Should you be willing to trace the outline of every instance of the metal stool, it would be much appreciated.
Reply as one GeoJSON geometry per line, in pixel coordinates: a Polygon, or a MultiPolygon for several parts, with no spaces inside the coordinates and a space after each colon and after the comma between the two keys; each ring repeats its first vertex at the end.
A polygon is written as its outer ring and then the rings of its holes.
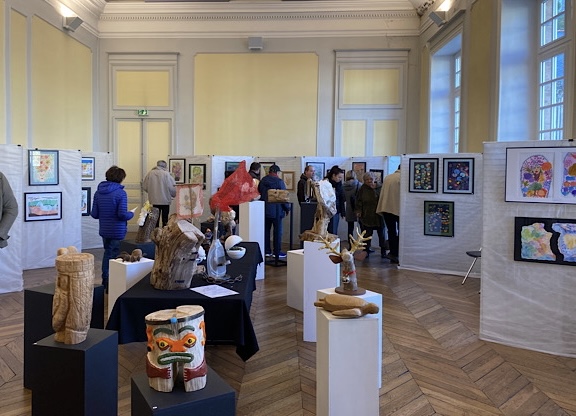
{"type": "Polygon", "coordinates": [[[481,249],[482,251],[481,247],[479,250],[475,251],[468,251],[465,253],[469,256],[474,258],[474,259],[463,280],[461,283],[463,285],[467,279],[475,264],[478,259],[481,258],[481,249]]]}

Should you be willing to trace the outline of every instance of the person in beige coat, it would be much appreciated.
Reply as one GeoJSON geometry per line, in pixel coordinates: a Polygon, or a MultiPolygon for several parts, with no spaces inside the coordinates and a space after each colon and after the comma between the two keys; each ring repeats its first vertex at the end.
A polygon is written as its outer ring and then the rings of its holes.
{"type": "Polygon", "coordinates": [[[390,251],[387,257],[394,263],[398,264],[399,244],[399,226],[400,204],[400,164],[397,170],[393,173],[385,177],[383,183],[377,207],[375,212],[382,213],[388,234],[389,247],[390,251]]]}
{"type": "Polygon", "coordinates": [[[160,217],[162,218],[162,226],[166,226],[169,216],[170,204],[172,200],[176,195],[176,186],[175,181],[171,174],[167,170],[167,163],[163,160],[159,160],[156,167],[149,171],[144,180],[142,185],[144,191],[148,193],[148,200],[153,206],[159,209],[161,214],[156,225],[158,228],[160,221],[160,217]]]}
{"type": "Polygon", "coordinates": [[[2,172],[0,172],[0,248],[4,248],[7,246],[8,234],[10,229],[17,217],[18,213],[18,204],[8,181],[2,172]]]}

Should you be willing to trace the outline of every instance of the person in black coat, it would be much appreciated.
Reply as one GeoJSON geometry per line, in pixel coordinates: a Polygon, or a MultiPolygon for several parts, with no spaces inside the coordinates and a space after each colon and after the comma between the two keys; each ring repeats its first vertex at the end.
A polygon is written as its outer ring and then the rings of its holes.
{"type": "Polygon", "coordinates": [[[329,171],[326,177],[334,188],[336,199],[336,207],[337,211],[334,215],[330,220],[327,231],[332,234],[338,235],[338,229],[340,217],[345,218],[345,196],[342,183],[344,176],[344,170],[335,164],[329,171]]]}

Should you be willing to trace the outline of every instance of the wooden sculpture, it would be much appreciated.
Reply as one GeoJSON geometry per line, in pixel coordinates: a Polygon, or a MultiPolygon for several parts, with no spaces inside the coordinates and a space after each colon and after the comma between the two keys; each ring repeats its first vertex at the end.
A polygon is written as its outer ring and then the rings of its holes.
{"type": "Polygon", "coordinates": [[[136,243],[146,243],[151,241],[151,235],[153,230],[158,222],[158,219],[160,215],[160,212],[158,208],[154,207],[147,201],[141,209],[139,218],[138,223],[139,226],[135,240],[136,243]]]}
{"type": "MultiPolygon", "coordinates": [[[[355,263],[355,258],[354,254],[357,250],[365,248],[365,242],[372,237],[364,237],[365,231],[361,232],[356,240],[351,234],[349,237],[352,243],[350,249],[342,249],[339,253],[328,239],[322,238],[321,240],[325,245],[319,249],[327,249],[331,253],[329,257],[332,262],[336,264],[340,263],[341,267],[341,275],[340,279],[341,285],[334,290],[339,294],[356,296],[365,294],[366,290],[358,287],[355,263]]],[[[356,255],[357,259],[361,260],[365,258],[367,253],[362,251],[356,255]]]]}
{"type": "Polygon", "coordinates": [[[326,310],[332,312],[333,315],[343,317],[360,317],[369,314],[376,314],[380,311],[378,305],[368,302],[363,299],[339,294],[330,294],[313,304],[317,307],[321,307],[326,310]]]}
{"type": "Polygon", "coordinates": [[[204,356],[204,349],[206,337],[204,318],[204,309],[197,305],[183,305],[175,309],[161,310],[145,316],[147,339],[147,351],[146,370],[149,380],[150,387],[160,392],[171,392],[177,380],[183,380],[186,392],[199,390],[205,387],[206,383],[207,367],[204,356]]]}
{"type": "Polygon", "coordinates": [[[328,180],[322,180],[313,184],[315,194],[317,201],[317,206],[314,218],[313,229],[304,231],[300,236],[300,240],[307,241],[327,240],[331,242],[337,239],[337,235],[327,233],[328,225],[332,216],[336,214],[336,199],[333,187],[328,180]]]}
{"type": "Polygon", "coordinates": [[[156,245],[155,260],[151,275],[151,283],[156,289],[165,290],[176,290],[189,288],[193,276],[196,272],[197,264],[198,249],[204,239],[204,234],[196,227],[187,220],[177,218],[176,214],[172,214],[169,219],[168,224],[162,228],[155,228],[152,234],[152,239],[156,245]]]}
{"type": "Polygon", "coordinates": [[[86,339],[91,319],[93,299],[94,255],[87,253],[79,253],[75,247],[71,246],[67,248],[60,248],[57,252],[57,256],[55,262],[57,274],[52,312],[52,325],[55,332],[55,341],[67,344],[77,344],[82,342],[86,339]]]}

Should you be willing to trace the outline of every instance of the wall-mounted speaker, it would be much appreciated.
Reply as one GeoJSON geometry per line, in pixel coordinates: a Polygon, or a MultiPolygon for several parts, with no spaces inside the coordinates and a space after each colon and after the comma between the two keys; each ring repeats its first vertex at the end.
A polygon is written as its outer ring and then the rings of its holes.
{"type": "Polygon", "coordinates": [[[70,31],[75,31],[83,22],[83,21],[80,17],[76,16],[69,16],[67,17],[63,17],[63,28],[70,31]]]}
{"type": "Polygon", "coordinates": [[[263,41],[262,37],[249,37],[248,40],[248,49],[251,50],[263,50],[263,41]]]}

